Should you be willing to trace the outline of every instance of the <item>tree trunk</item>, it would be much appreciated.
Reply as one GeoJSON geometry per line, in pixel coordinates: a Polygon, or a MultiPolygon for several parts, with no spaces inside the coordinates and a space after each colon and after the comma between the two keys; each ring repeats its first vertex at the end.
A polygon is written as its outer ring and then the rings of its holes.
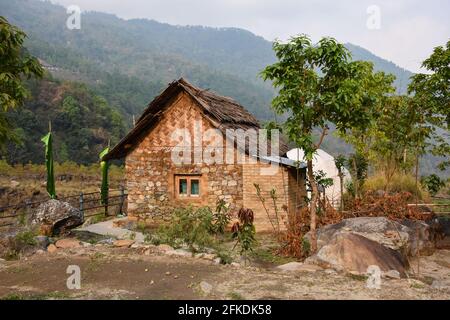
{"type": "Polygon", "coordinates": [[[308,179],[310,183],[312,190],[312,195],[310,205],[310,220],[311,242],[311,252],[314,253],[317,251],[316,224],[316,213],[318,193],[318,188],[314,176],[313,169],[312,160],[307,160],[308,179]]]}
{"type": "Polygon", "coordinates": [[[415,196],[416,203],[416,207],[419,201],[418,197],[419,197],[418,187],[418,183],[419,167],[419,155],[417,150],[416,154],[415,163],[415,185],[416,191],[415,189],[416,197],[415,196]]]}
{"type": "Polygon", "coordinates": [[[341,170],[339,170],[339,174],[340,188],[340,212],[342,213],[344,209],[343,194],[343,174],[341,170]]]}

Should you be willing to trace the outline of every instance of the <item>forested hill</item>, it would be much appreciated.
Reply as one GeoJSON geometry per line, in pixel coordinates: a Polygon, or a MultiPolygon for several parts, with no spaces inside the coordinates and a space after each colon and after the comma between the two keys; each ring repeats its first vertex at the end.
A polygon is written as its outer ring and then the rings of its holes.
{"type": "MultiPolygon", "coordinates": [[[[0,12],[12,23],[24,29],[29,36],[27,46],[31,52],[59,70],[53,70],[54,76],[87,82],[98,88],[108,101],[113,100],[122,113],[130,119],[132,114],[139,114],[151,98],[155,95],[169,82],[182,76],[201,87],[208,88],[238,100],[260,119],[270,119],[274,115],[270,110],[270,101],[274,93],[269,83],[264,84],[258,77],[258,73],[267,65],[276,61],[270,42],[245,30],[233,28],[211,28],[198,26],[188,27],[174,26],[153,21],[140,19],[124,20],[113,15],[95,12],[82,13],[80,30],[70,30],[65,26],[68,15],[64,7],[47,2],[35,0],[0,0],[0,12]],[[130,80],[134,82],[132,91],[129,86],[130,80]]],[[[402,92],[411,73],[375,56],[362,48],[349,44],[348,48],[353,52],[355,58],[373,61],[377,69],[393,73],[397,76],[402,92]]]]}
{"type": "MultiPolygon", "coordinates": [[[[78,136],[76,125],[59,127],[60,122],[54,121],[54,130],[62,132],[56,151],[61,159],[68,158],[79,162],[96,161],[98,149],[109,139],[116,141],[121,130],[131,128],[133,115],[138,116],[149,102],[171,81],[182,76],[197,85],[234,98],[261,120],[273,119],[274,115],[270,108],[270,102],[274,95],[274,91],[269,83],[265,83],[257,76],[265,66],[274,62],[275,58],[270,42],[245,30],[233,28],[213,28],[197,26],[176,26],[143,19],[124,20],[110,14],[87,12],[81,15],[81,30],[70,30],[65,26],[68,15],[65,8],[47,1],[31,0],[0,0],[0,15],[5,16],[11,23],[20,27],[29,35],[25,45],[30,52],[40,58],[55,80],[48,80],[46,85],[36,85],[33,92],[43,98],[38,101],[44,108],[36,109],[35,96],[26,104],[23,110],[12,114],[11,119],[23,137],[38,136],[45,134],[49,116],[64,112],[64,100],[53,99],[52,94],[45,94],[48,87],[58,86],[77,101],[82,112],[89,110],[89,114],[81,115],[86,121],[98,109],[93,105],[85,106],[86,101],[105,101],[108,108],[107,113],[122,124],[108,125],[99,118],[91,124],[83,134],[99,125],[104,132],[103,140],[99,141],[99,135],[93,136],[92,140],[78,136]],[[84,99],[78,97],[79,90],[85,90],[84,99]],[[72,88],[78,88],[74,96],[72,88]],[[69,141],[70,137],[77,137],[69,141]]],[[[379,58],[363,48],[350,44],[345,44],[353,53],[353,58],[372,61],[377,69],[397,75],[398,92],[404,92],[411,73],[386,60],[379,58]]],[[[33,140],[35,145],[9,149],[10,158],[18,162],[39,161],[43,158],[33,151],[40,147],[39,139],[33,140]]],[[[328,151],[334,154],[346,147],[340,142],[329,143],[328,151]]]]}

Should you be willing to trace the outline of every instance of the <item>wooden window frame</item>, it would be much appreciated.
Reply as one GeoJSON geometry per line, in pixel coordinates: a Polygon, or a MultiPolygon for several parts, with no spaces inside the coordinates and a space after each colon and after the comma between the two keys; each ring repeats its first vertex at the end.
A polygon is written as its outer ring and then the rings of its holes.
{"type": "Polygon", "coordinates": [[[202,182],[201,175],[199,174],[176,174],[175,177],[175,194],[176,198],[181,199],[189,199],[191,200],[196,199],[200,199],[202,196],[202,182]],[[199,193],[197,194],[192,195],[191,192],[191,181],[193,180],[197,180],[198,182],[199,193]],[[187,182],[187,193],[185,194],[181,194],[180,191],[180,180],[186,180],[187,182]]]}

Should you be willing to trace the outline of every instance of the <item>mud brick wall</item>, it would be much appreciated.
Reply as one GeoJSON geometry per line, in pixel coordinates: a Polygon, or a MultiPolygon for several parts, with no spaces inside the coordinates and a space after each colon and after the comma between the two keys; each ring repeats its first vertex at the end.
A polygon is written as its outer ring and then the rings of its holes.
{"type": "MultiPolygon", "coordinates": [[[[209,205],[214,208],[218,199],[223,199],[232,205],[232,209],[240,208],[243,204],[242,187],[242,165],[232,164],[216,164],[208,165],[204,163],[198,164],[174,164],[171,157],[173,147],[177,144],[170,138],[175,129],[188,128],[192,139],[194,135],[194,123],[200,120],[202,131],[213,128],[211,124],[204,116],[189,96],[182,92],[174,100],[172,104],[163,115],[158,123],[144,139],[129,153],[126,159],[125,171],[128,194],[128,214],[147,220],[161,219],[168,215],[173,207],[191,204],[195,206],[209,205]],[[175,175],[198,175],[200,182],[200,198],[181,198],[176,195],[175,175]]],[[[190,159],[194,159],[193,153],[190,159]]]]}
{"type": "Polygon", "coordinates": [[[278,228],[278,220],[281,231],[285,229],[285,220],[287,223],[287,212],[295,213],[296,203],[298,208],[304,204],[303,198],[305,194],[304,181],[304,174],[299,173],[298,186],[297,181],[296,169],[279,166],[274,174],[266,175],[262,173],[262,168],[268,168],[267,164],[259,162],[256,164],[247,164],[243,166],[243,190],[245,207],[252,209],[255,214],[255,226],[258,231],[273,231],[273,227],[278,228]],[[259,185],[261,191],[261,195],[265,200],[265,209],[256,192],[255,183],[259,185]],[[275,205],[270,194],[272,189],[274,189],[277,197],[276,204],[278,211],[278,215],[275,209],[275,205]]]}

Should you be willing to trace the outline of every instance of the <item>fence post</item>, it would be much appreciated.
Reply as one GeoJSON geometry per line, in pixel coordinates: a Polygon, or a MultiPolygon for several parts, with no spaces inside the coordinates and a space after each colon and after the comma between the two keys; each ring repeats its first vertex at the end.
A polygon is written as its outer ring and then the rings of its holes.
{"type": "Polygon", "coordinates": [[[120,211],[119,209],[120,214],[123,214],[123,207],[125,199],[125,191],[123,186],[120,186],[121,197],[120,198],[120,211]]]}

